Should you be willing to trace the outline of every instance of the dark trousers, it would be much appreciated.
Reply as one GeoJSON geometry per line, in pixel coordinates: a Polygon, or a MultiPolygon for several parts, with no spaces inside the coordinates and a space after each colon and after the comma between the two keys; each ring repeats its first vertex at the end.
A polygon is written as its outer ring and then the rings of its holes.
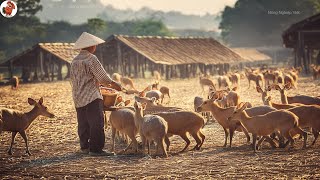
{"type": "Polygon", "coordinates": [[[90,152],[99,152],[103,149],[105,141],[104,126],[103,106],[103,102],[101,99],[97,99],[85,106],[84,107],[76,108],[78,124],[78,133],[80,140],[80,145],[81,149],[85,149],[89,148],[90,152]]]}

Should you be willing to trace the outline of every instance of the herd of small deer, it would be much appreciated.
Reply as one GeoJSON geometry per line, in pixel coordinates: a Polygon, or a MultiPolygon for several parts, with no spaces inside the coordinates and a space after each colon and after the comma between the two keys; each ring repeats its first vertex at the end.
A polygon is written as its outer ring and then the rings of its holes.
{"type": "Polygon", "coordinates": [[[255,82],[257,92],[261,93],[263,105],[253,107],[249,102],[241,103],[239,94],[235,91],[240,87],[237,84],[236,77],[242,77],[237,73],[218,77],[217,80],[219,87],[229,87],[232,85],[236,87],[232,91],[228,88],[221,90],[216,90],[215,85],[208,77],[200,77],[200,82],[201,86],[210,86],[209,91],[208,99],[204,100],[198,97],[195,98],[195,108],[197,112],[210,112],[214,118],[223,128],[225,132],[225,141],[224,146],[227,146],[227,138],[230,137],[230,148],[232,141],[234,131],[244,132],[249,143],[251,137],[247,134],[251,132],[253,139],[253,148],[255,152],[258,149],[263,141],[267,140],[272,147],[286,147],[290,143],[289,149],[293,147],[294,139],[297,135],[304,138],[303,148],[306,148],[307,134],[302,128],[311,128],[312,132],[314,136],[314,140],[311,145],[315,145],[320,129],[320,98],[305,95],[287,96],[286,91],[297,87],[298,76],[300,71],[293,68],[284,70],[276,69],[255,70],[250,68],[246,68],[244,73],[248,80],[250,89],[250,80],[255,82]],[[281,98],[281,103],[273,103],[271,96],[267,93],[273,89],[279,91],[281,98]],[[255,143],[259,137],[259,143],[255,143]],[[283,141],[287,138],[287,142],[283,141]]]}
{"type": "MultiPolygon", "coordinates": [[[[318,137],[320,129],[320,98],[303,95],[287,96],[286,91],[297,87],[299,70],[293,69],[282,70],[276,69],[261,70],[246,68],[244,74],[236,73],[220,76],[214,80],[210,77],[200,76],[200,85],[204,93],[207,86],[209,87],[209,92],[206,99],[198,96],[194,98],[194,111],[188,111],[178,107],[162,106],[164,95],[167,95],[170,99],[169,88],[165,86],[159,87],[161,76],[155,72],[156,83],[151,84],[141,91],[137,90],[134,85],[134,81],[130,78],[123,77],[116,73],[111,77],[129,89],[125,89],[125,94],[135,94],[133,106],[129,106],[130,100],[124,101],[121,95],[118,97],[115,104],[117,110],[110,113],[107,124],[109,123],[111,127],[112,145],[111,149],[115,152],[115,142],[116,134],[119,133],[131,141],[125,149],[120,152],[121,153],[133,149],[136,154],[139,150],[139,144],[136,138],[139,133],[142,144],[142,154],[145,150],[146,145],[148,148],[148,154],[150,154],[150,145],[153,141],[156,145],[156,155],[167,157],[170,144],[169,136],[178,135],[185,141],[185,145],[181,152],[186,151],[191,143],[189,139],[188,135],[192,136],[196,143],[192,150],[199,150],[204,143],[205,137],[202,130],[211,116],[221,125],[225,133],[225,141],[223,147],[227,146],[229,137],[230,148],[232,144],[232,139],[235,131],[243,132],[247,138],[247,142],[250,143],[250,134],[252,134],[254,153],[258,150],[263,142],[267,141],[273,148],[284,147],[292,148],[296,137],[303,137],[303,148],[307,147],[307,132],[303,129],[311,128],[314,138],[312,145],[314,145],[318,137]],[[256,91],[261,94],[263,105],[254,107],[248,102],[242,102],[238,90],[240,87],[240,79],[247,77],[250,86],[250,81],[254,81],[256,87],[256,91]],[[274,103],[269,93],[272,89],[280,92],[281,99],[281,103],[274,103]],[[219,84],[217,90],[215,81],[219,84]],[[205,113],[203,115],[199,114],[201,112],[205,113]]],[[[54,116],[43,104],[43,97],[38,102],[29,98],[28,100],[29,104],[35,107],[29,112],[25,113],[18,111],[4,108],[0,109],[0,133],[3,131],[12,131],[12,137],[11,144],[8,153],[12,155],[12,147],[16,134],[19,133],[25,141],[26,147],[26,152],[30,155],[28,147],[27,137],[25,131],[33,121],[40,115],[52,118],[54,116]]]]}

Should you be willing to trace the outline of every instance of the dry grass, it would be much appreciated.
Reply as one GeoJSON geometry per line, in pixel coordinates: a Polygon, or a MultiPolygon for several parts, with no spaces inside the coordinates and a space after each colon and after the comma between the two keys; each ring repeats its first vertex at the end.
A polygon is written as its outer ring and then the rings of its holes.
{"type": "MultiPolygon", "coordinates": [[[[18,90],[13,91],[8,87],[0,87],[0,107],[7,107],[26,111],[31,109],[27,102],[28,97],[38,99],[43,95],[45,104],[59,117],[52,119],[42,117],[38,118],[27,131],[29,138],[29,145],[32,156],[26,156],[24,144],[21,137],[17,136],[13,151],[15,155],[9,156],[6,152],[9,146],[11,135],[6,132],[2,133],[0,143],[0,177],[5,179],[22,178],[88,178],[140,178],[151,179],[158,178],[163,179],[188,178],[192,179],[227,178],[257,179],[264,178],[320,178],[319,152],[320,140],[314,147],[301,150],[303,140],[297,140],[294,150],[288,152],[283,149],[273,150],[266,144],[262,150],[255,154],[246,143],[245,136],[241,133],[235,133],[233,148],[223,148],[224,136],[223,129],[216,123],[210,123],[204,129],[206,139],[201,151],[189,151],[185,153],[174,154],[183,148],[184,142],[178,137],[171,137],[172,144],[169,158],[153,158],[146,156],[121,155],[113,157],[92,157],[78,154],[79,145],[78,141],[76,116],[72,101],[70,83],[66,82],[61,82],[30,84],[22,84],[18,90]]],[[[198,79],[191,79],[187,80],[173,80],[162,83],[170,88],[172,97],[170,104],[193,111],[193,98],[201,93],[201,89],[198,85],[198,79]]],[[[300,79],[297,91],[290,91],[289,95],[295,94],[320,95],[319,81],[313,81],[310,77],[300,79]]],[[[249,101],[254,105],[262,104],[260,96],[253,88],[247,91],[247,82],[243,79],[240,93],[243,101],[249,101]]],[[[137,87],[142,90],[151,80],[140,80],[135,81],[137,87]]],[[[110,149],[111,139],[111,130],[106,129],[106,149],[110,149]]],[[[272,92],[273,100],[279,103],[279,92],[272,92]]],[[[115,148],[120,151],[126,145],[117,143],[115,148]]],[[[313,136],[309,136],[308,145],[313,140],[313,136]]],[[[192,138],[190,148],[194,147],[195,143],[192,138]]]]}

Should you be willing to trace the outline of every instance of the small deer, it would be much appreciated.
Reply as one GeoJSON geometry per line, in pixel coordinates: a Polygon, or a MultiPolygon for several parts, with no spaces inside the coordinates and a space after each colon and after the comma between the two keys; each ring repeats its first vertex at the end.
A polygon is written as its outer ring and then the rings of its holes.
{"type": "Polygon", "coordinates": [[[136,128],[137,128],[141,138],[142,142],[142,149],[143,153],[144,153],[146,142],[148,145],[148,154],[150,154],[150,143],[152,140],[156,142],[157,146],[156,153],[156,155],[164,155],[166,158],[168,155],[166,150],[164,147],[165,138],[166,138],[168,130],[168,124],[162,117],[155,115],[143,115],[143,111],[145,110],[146,106],[146,104],[140,104],[139,102],[135,102],[134,104],[135,112],[134,120],[136,128]]]}
{"type": "Polygon", "coordinates": [[[168,95],[169,99],[171,99],[169,92],[170,91],[168,87],[164,86],[160,87],[160,89],[158,88],[159,82],[160,81],[156,81],[153,85],[152,83],[152,90],[158,90],[162,93],[160,99],[161,97],[161,104],[163,103],[164,95],[168,95]]]}
{"type": "Polygon", "coordinates": [[[27,136],[25,131],[36,118],[40,115],[51,118],[55,117],[55,115],[51,113],[43,103],[43,99],[42,96],[38,102],[37,102],[31,98],[28,98],[28,102],[29,104],[34,106],[32,110],[28,112],[23,112],[16,110],[4,108],[0,109],[0,135],[2,131],[7,131],[12,132],[12,136],[11,143],[8,153],[10,155],[12,155],[12,149],[17,132],[21,135],[25,142],[26,148],[26,152],[28,155],[32,155],[31,154],[28,147],[28,143],[27,136]]]}
{"type": "Polygon", "coordinates": [[[121,79],[120,79],[122,84],[123,84],[124,87],[129,86],[130,88],[135,90],[136,88],[135,87],[132,79],[128,77],[121,77],[121,79]]]}
{"type": "Polygon", "coordinates": [[[19,78],[17,76],[13,76],[10,81],[11,87],[11,89],[17,89],[19,85],[19,78]]]}
{"type": "Polygon", "coordinates": [[[304,95],[288,96],[287,95],[286,90],[288,90],[292,88],[292,87],[291,83],[288,83],[284,85],[282,89],[279,85],[274,85],[273,87],[274,89],[279,91],[281,96],[281,101],[283,104],[287,104],[298,103],[306,105],[320,105],[320,98],[318,97],[313,97],[304,95]]]}
{"type": "Polygon", "coordinates": [[[131,110],[126,108],[124,108],[116,111],[112,111],[109,118],[111,126],[112,134],[112,151],[114,151],[115,145],[115,136],[117,131],[126,135],[131,139],[131,143],[121,152],[126,152],[129,148],[133,146],[136,153],[138,150],[138,143],[135,137],[138,132],[134,122],[134,111],[131,110]]]}
{"type": "Polygon", "coordinates": [[[288,140],[285,146],[290,142],[292,149],[294,142],[291,132],[293,131],[299,134],[304,137],[304,141],[303,148],[306,148],[307,133],[302,130],[299,126],[298,122],[299,118],[291,112],[284,110],[279,110],[273,111],[263,115],[253,116],[250,117],[245,111],[247,104],[245,104],[236,108],[233,113],[228,119],[230,121],[240,121],[241,123],[249,132],[253,134],[253,144],[254,152],[256,152],[257,148],[268,136],[272,134],[279,131],[281,135],[287,138],[288,140]],[[256,145],[257,136],[263,136],[259,141],[258,146],[256,145]]]}
{"type": "Polygon", "coordinates": [[[156,81],[160,81],[162,78],[161,79],[161,74],[157,71],[153,71],[154,77],[156,81]]]}
{"type": "Polygon", "coordinates": [[[200,85],[202,89],[202,92],[204,92],[204,88],[205,86],[209,86],[210,88],[210,86],[215,87],[214,83],[211,79],[204,77],[200,76],[199,78],[200,82],[200,85]]]}

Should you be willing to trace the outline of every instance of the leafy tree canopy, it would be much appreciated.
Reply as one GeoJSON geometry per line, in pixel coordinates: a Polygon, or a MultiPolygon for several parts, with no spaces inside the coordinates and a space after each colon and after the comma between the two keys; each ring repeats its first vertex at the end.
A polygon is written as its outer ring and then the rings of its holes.
{"type": "Polygon", "coordinates": [[[233,7],[226,6],[221,16],[222,20],[220,24],[221,34],[224,40],[234,46],[257,46],[280,45],[282,44],[281,33],[287,28],[293,23],[294,23],[312,15],[320,11],[320,0],[243,0],[238,0],[233,7]]]}

